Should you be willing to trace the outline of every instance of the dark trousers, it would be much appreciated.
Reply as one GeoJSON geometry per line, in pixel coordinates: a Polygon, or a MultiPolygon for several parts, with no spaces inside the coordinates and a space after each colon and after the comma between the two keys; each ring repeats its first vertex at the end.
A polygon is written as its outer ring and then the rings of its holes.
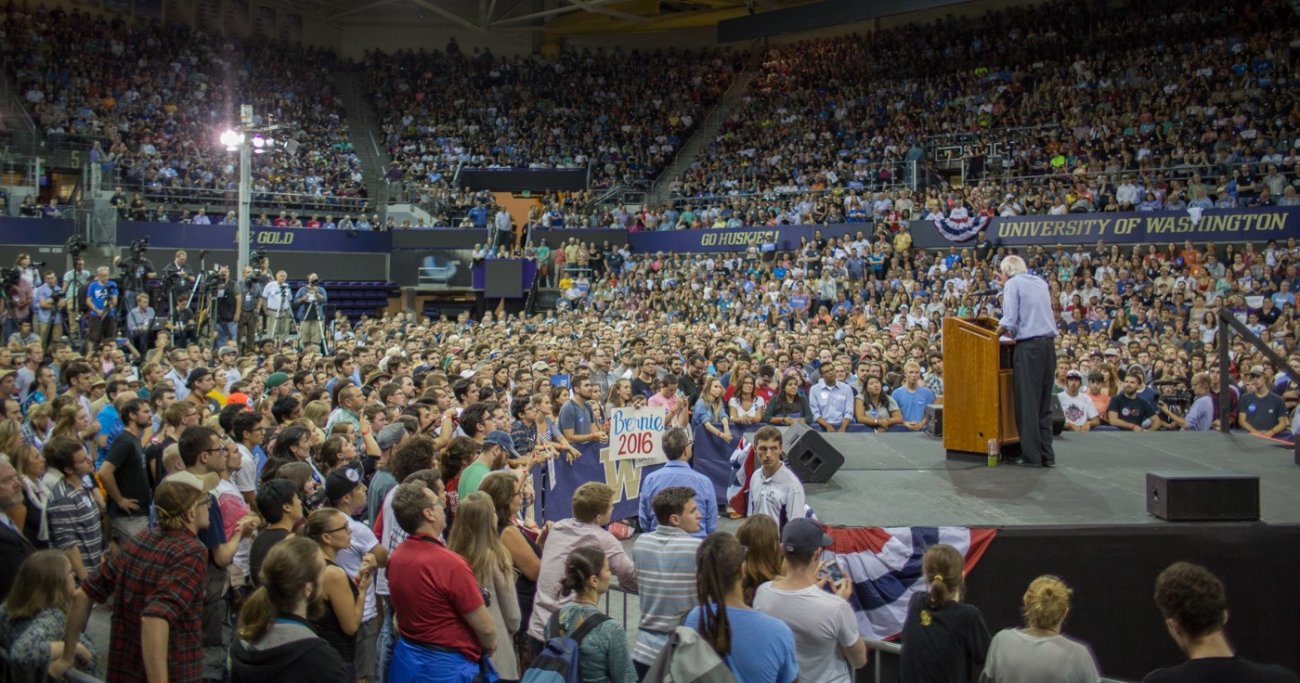
{"type": "Polygon", "coordinates": [[[1022,458],[1036,464],[1054,464],[1055,458],[1052,443],[1052,414],[1051,403],[1056,357],[1053,337],[1045,336],[1018,341],[1013,351],[1015,420],[1019,432],[1022,458]]]}

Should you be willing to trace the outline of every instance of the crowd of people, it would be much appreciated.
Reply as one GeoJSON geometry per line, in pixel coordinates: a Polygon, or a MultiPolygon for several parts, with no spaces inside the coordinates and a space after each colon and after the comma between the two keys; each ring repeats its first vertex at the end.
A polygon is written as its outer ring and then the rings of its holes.
{"type": "Polygon", "coordinates": [[[387,179],[416,187],[440,200],[458,189],[451,181],[461,163],[471,168],[590,169],[593,186],[606,187],[623,182],[642,183],[657,176],[732,81],[745,56],[738,52],[718,50],[676,51],[568,51],[549,59],[536,55],[521,58],[501,57],[485,51],[462,52],[453,40],[444,51],[373,53],[362,63],[374,88],[370,97],[381,119],[383,140],[394,160],[387,179]]]}
{"type": "Polygon", "coordinates": [[[672,189],[684,202],[717,204],[751,224],[764,224],[778,201],[777,219],[808,193],[825,189],[858,190],[862,206],[819,192],[820,213],[846,217],[856,209],[879,216],[882,200],[899,200],[898,186],[933,186],[929,164],[953,149],[965,167],[965,190],[948,190],[945,182],[925,197],[913,196],[912,218],[960,204],[999,215],[1184,208],[1189,205],[1229,206],[1294,201],[1296,128],[1293,99],[1279,94],[1292,79],[1298,44],[1288,30],[1294,11],[1288,2],[1266,2],[1237,13],[1211,2],[1155,3],[1119,10],[1071,0],[1060,1],[993,12],[976,19],[957,17],[870,33],[809,40],[770,49],[750,91],[714,141],[672,189]]]}
{"type": "MultiPolygon", "coordinates": [[[[818,521],[769,509],[767,488],[783,487],[781,432],[768,426],[753,435],[761,461],[748,517],[735,534],[713,530],[712,483],[689,469],[691,441],[680,427],[663,436],[670,466],[649,475],[642,496],[651,521],[629,550],[611,531],[615,491],[605,483],[587,482],[573,492],[571,518],[539,524],[527,513],[528,465],[562,454],[567,439],[605,438],[598,428],[572,417],[594,393],[588,375],[574,378],[575,396],[540,430],[547,401],[515,397],[513,430],[505,406],[511,392],[461,378],[448,387],[446,373],[397,360],[383,379],[357,386],[354,359],[343,354],[323,387],[310,372],[271,374],[264,399],[251,400],[237,379],[224,404],[207,368],[190,370],[185,398],[165,379],[144,393],[119,382],[98,423],[85,418],[93,369],[77,358],[57,367],[68,382],[52,433],[5,419],[0,464],[0,635],[7,672],[28,681],[107,671],[108,680],[354,681],[437,682],[520,680],[525,671],[573,665],[563,648],[577,649],[575,679],[593,682],[655,680],[671,667],[715,667],[742,681],[850,681],[869,656],[850,603],[854,585],[825,553],[831,542],[818,521]],[[641,593],[636,640],[598,607],[615,576],[621,589],[641,593]],[[84,633],[92,603],[111,605],[108,652],[84,633]],[[427,390],[409,404],[403,392],[416,377],[427,390]]],[[[1062,634],[1071,592],[1057,577],[1039,577],[1025,593],[1025,625],[991,637],[977,608],[964,603],[964,559],[949,545],[935,545],[923,557],[925,591],[914,594],[902,632],[901,681],[975,680],[979,671],[998,681],[1097,681],[1099,667],[1087,646],[1062,634]]],[[[1238,658],[1222,633],[1228,609],[1222,583],[1202,567],[1176,562],[1156,580],[1156,602],[1189,662],[1152,673],[1148,680],[1296,680],[1293,673],[1238,658]]]]}
{"type": "MultiPolygon", "coordinates": [[[[1226,310],[1292,364],[1276,369],[1238,334],[1230,343],[1231,423],[1249,432],[1285,438],[1297,391],[1295,294],[1300,288],[1298,244],[1091,246],[1013,249],[979,239],[971,246],[925,253],[881,228],[877,233],[811,240],[795,253],[660,254],[569,242],[545,255],[567,297],[557,311],[533,317],[497,312],[428,321],[406,314],[313,328],[315,336],[261,336],[304,291],[231,285],[236,301],[253,294],[247,331],[229,329],[220,347],[199,340],[174,346],[166,334],[138,361],[111,341],[86,354],[12,314],[9,353],[0,356],[0,454],[0,485],[7,486],[8,573],[17,586],[28,553],[47,571],[75,572],[81,586],[38,622],[22,621],[13,633],[73,634],[34,666],[95,666],[77,645],[90,602],[113,602],[109,672],[142,671],[172,680],[311,676],[313,680],[424,680],[429,670],[514,679],[547,657],[546,641],[581,634],[583,679],[629,681],[654,675],[677,614],[697,605],[684,622],[740,680],[791,680],[802,672],[844,681],[867,657],[845,614],[847,585],[820,575],[820,530],[807,528],[802,484],[783,463],[779,426],[805,423],[819,430],[924,431],[927,407],[944,396],[939,319],[948,314],[996,313],[990,275],[1013,250],[1049,282],[1057,327],[1059,400],[1069,429],[1208,429],[1216,417],[1218,313],[1226,310]],[[612,520],[613,489],[592,481],[573,493],[571,518],[550,525],[537,518],[531,467],[551,459],[583,457],[582,445],[607,441],[612,408],[632,405],[664,410],[667,465],[645,478],[636,522],[612,520]],[[755,467],[738,535],[718,530],[728,502],[715,499],[712,482],[689,467],[694,437],[726,441],[754,429],[755,467]],[[635,645],[614,621],[591,621],[612,574],[643,601],[635,645]],[[738,630],[764,658],[732,656],[732,628],[738,630]],[[627,547],[631,525],[644,532],[627,547]]],[[[955,666],[1019,670],[1026,641],[1060,632],[1060,605],[997,644],[960,600],[959,575],[937,564],[911,626],[951,621],[972,639],[963,659],[904,645],[920,671],[939,671],[929,656],[955,666]]],[[[1083,649],[1062,646],[1060,657],[1086,676],[1097,667],[1083,649]]],[[[1218,646],[1210,621],[1174,637],[1218,646]]],[[[59,281],[20,260],[22,275],[59,281]]],[[[107,296],[113,291],[107,268],[96,275],[107,296]]],[[[269,284],[286,276],[260,261],[269,284]]],[[[185,273],[183,253],[167,268],[185,273]]]]}
{"type": "MultiPolygon", "coordinates": [[[[896,222],[945,216],[955,208],[990,216],[1297,205],[1295,103],[1285,95],[1300,45],[1284,29],[1293,10],[1285,0],[1272,0],[1235,13],[1209,2],[1155,3],[1120,12],[1073,0],[1052,3],[838,37],[811,39],[768,49],[740,105],[693,165],[670,185],[673,202],[637,210],[556,196],[529,222],[546,227],[620,227],[651,230],[848,222],[896,222]],[[963,183],[950,180],[951,162],[960,166],[963,183]],[[1135,39],[1153,32],[1167,36],[1159,42],[1135,39]]],[[[254,201],[287,209],[284,226],[374,221],[330,74],[341,68],[363,68],[392,162],[385,176],[397,193],[431,211],[426,227],[478,226],[467,218],[481,198],[452,182],[458,168],[590,169],[594,187],[643,187],[659,175],[750,58],[737,50],[564,52],[553,58],[465,54],[452,42],[444,51],[373,53],[355,66],[325,50],[227,39],[178,26],[95,18],[59,9],[23,10],[11,4],[4,10],[6,62],[36,122],[48,137],[95,141],[90,154],[143,200],[118,204],[134,220],[192,221],[201,205],[220,215],[233,205],[237,168],[214,136],[233,122],[236,103],[251,103],[263,122],[281,125],[277,137],[299,143],[299,153],[260,154],[254,159],[254,201]]]]}
{"type": "MultiPolygon", "coordinates": [[[[34,681],[76,670],[114,680],[363,681],[519,680],[530,667],[556,665],[558,641],[571,640],[585,681],[657,680],[679,645],[741,681],[849,681],[869,657],[848,599],[854,587],[822,559],[830,539],[805,513],[803,487],[783,461],[779,426],[805,424],[822,431],[922,432],[944,394],[941,318],[996,314],[995,273],[1011,253],[1049,283],[1057,334],[1056,394],[1067,430],[1209,431],[1226,412],[1231,427],[1269,438],[1289,439],[1300,400],[1300,247],[1295,243],[1003,247],[985,238],[936,252],[913,249],[909,219],[942,217],[956,207],[987,215],[1295,205],[1296,106],[1286,95],[1296,50],[1280,0],[1229,10],[1202,0],[1114,9],[1062,0],[1030,8],[772,48],[740,109],[662,207],[594,206],[592,194],[547,195],[529,226],[649,230],[863,222],[863,231],[835,238],[817,235],[792,252],[642,253],[552,233],[521,251],[561,294],[556,310],[531,316],[499,310],[433,321],[410,314],[327,321],[315,273],[296,289],[264,259],[238,278],[224,272],[212,339],[188,339],[137,296],[151,273],[179,272],[168,288],[194,282],[183,251],[160,272],[138,258],[61,275],[20,256],[4,302],[0,383],[0,637],[11,672],[34,681]],[[592,481],[573,492],[569,519],[538,519],[533,466],[583,457],[580,445],[608,442],[612,409],[631,406],[663,410],[665,466],[645,477],[635,518],[613,520],[614,489],[592,481]],[[689,462],[698,437],[732,442],[743,431],[755,446],[747,507],[731,511],[689,462]],[[919,178],[939,135],[972,136],[971,183],[958,189],[919,178]],[[598,607],[612,580],[641,599],[634,635],[598,607]],[[84,633],[92,603],[111,604],[111,643],[95,643],[84,633]],[[1280,368],[1241,334],[1221,334],[1231,315],[1287,363],[1280,368]],[[719,528],[727,513],[747,517],[734,534],[719,528]],[[84,317],[86,345],[63,336],[84,317]],[[1219,367],[1220,339],[1228,338],[1230,367],[1219,367]],[[1225,377],[1231,405],[1217,404],[1225,377]]],[[[91,157],[123,181],[114,202],[127,217],[176,219],[170,203],[230,201],[235,163],[213,139],[245,101],[302,146],[299,154],[257,156],[254,197],[311,196],[315,205],[258,212],[257,225],[359,230],[392,227],[336,201],[365,194],[329,78],[342,61],[325,51],[223,39],[190,29],[6,5],[0,53],[45,134],[95,140],[91,157]]],[[[511,231],[510,216],[487,195],[453,187],[456,167],[590,168],[597,188],[655,177],[743,67],[733,52],[566,52],[554,59],[465,54],[453,45],[443,52],[372,54],[363,61],[393,164],[387,175],[440,207],[431,223],[511,231]]],[[[1097,680],[1098,664],[1085,645],[1062,636],[1071,590],[1058,577],[1038,577],[1025,592],[1025,626],[991,635],[977,608],[965,603],[962,556],[944,545],[929,548],[903,633],[902,680],[1097,680]]],[[[1227,605],[1222,584],[1205,569],[1178,562],[1156,579],[1155,603],[1190,661],[1148,680],[1295,680],[1294,675],[1235,657],[1223,634],[1227,605]]],[[[199,225],[232,221],[196,208],[181,219],[199,225]]],[[[29,196],[23,214],[55,217],[29,196]]]]}
{"type": "Polygon", "coordinates": [[[218,143],[220,132],[239,126],[240,105],[252,105],[258,126],[277,125],[273,138],[298,144],[298,152],[271,151],[255,155],[252,166],[253,200],[264,204],[314,207],[320,212],[365,195],[358,157],[353,153],[340,102],[332,84],[332,73],[344,63],[330,51],[257,40],[237,40],[175,24],[90,15],[79,11],[7,3],[0,14],[5,37],[0,54],[37,127],[47,139],[77,141],[91,145],[89,161],[101,164],[107,179],[115,179],[129,191],[142,193],[152,210],[175,214],[181,205],[235,206],[238,181],[238,158],[218,143]]]}
{"type": "MultiPolygon", "coordinates": [[[[96,421],[86,416],[98,372],[75,356],[52,366],[67,391],[32,407],[26,423],[16,399],[6,399],[0,430],[0,635],[7,672],[23,680],[60,679],[71,670],[112,680],[406,682],[519,681],[525,672],[576,666],[575,680],[625,683],[703,667],[728,672],[738,681],[850,681],[869,656],[850,602],[855,586],[826,550],[832,543],[819,522],[781,507],[799,485],[782,462],[782,433],[766,426],[753,435],[759,460],[747,517],[734,534],[716,529],[712,482],[690,469],[691,440],[679,427],[663,436],[668,466],[648,475],[642,493],[643,532],[629,548],[614,535],[614,489],[591,481],[573,491],[571,518],[539,524],[529,513],[529,466],[570,452],[572,443],[606,438],[585,401],[599,398],[588,375],[578,374],[555,422],[547,393],[532,395],[496,384],[504,373],[461,378],[394,352],[362,385],[355,378],[372,357],[358,349],[335,356],[328,379],[292,367],[294,353],[278,353],[225,387],[202,365],[188,371],[184,398],[168,378],[144,388],[113,379],[96,421]],[[599,607],[615,576],[622,590],[640,592],[640,617],[634,639],[599,607]],[[107,649],[84,632],[95,602],[112,610],[107,649]]],[[[942,543],[924,553],[923,590],[912,597],[902,635],[902,681],[975,680],[980,671],[997,681],[1097,681],[1099,668],[1087,645],[1062,635],[1072,592],[1059,578],[1036,578],[1024,595],[1025,625],[991,637],[978,608],[964,602],[964,559],[942,543]]],[[[1204,568],[1176,562],[1157,578],[1155,602],[1189,661],[1151,674],[1148,681],[1215,680],[1296,681],[1290,671],[1237,658],[1223,633],[1228,607],[1222,583],[1204,568]]],[[[12,373],[3,374],[0,389],[12,391],[12,373]]]]}

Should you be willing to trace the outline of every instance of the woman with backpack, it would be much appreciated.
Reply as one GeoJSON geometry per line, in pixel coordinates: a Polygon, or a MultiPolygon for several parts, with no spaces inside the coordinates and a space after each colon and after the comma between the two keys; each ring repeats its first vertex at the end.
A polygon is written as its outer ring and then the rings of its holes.
{"type": "Polygon", "coordinates": [[[553,614],[544,629],[545,640],[567,635],[575,636],[586,621],[595,618],[600,620],[597,625],[589,629],[581,639],[579,660],[582,682],[587,683],[637,683],[638,680],[628,648],[626,631],[620,624],[602,614],[597,606],[601,597],[608,591],[611,573],[606,555],[598,545],[577,547],[567,558],[560,596],[573,596],[572,602],[566,604],[553,614]]]}
{"type": "Polygon", "coordinates": [[[747,605],[744,596],[743,580],[746,555],[745,547],[729,532],[715,532],[704,540],[697,551],[697,592],[699,605],[686,616],[685,625],[695,630],[720,656],[739,683],[790,683],[798,678],[798,671],[793,632],[783,621],[754,610],[747,605]],[[733,648],[739,638],[743,638],[743,650],[739,647],[733,648]]]}

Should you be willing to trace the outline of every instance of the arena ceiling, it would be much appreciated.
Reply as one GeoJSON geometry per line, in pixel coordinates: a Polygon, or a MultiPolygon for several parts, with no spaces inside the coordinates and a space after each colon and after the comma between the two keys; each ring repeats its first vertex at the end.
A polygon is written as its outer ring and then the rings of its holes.
{"type": "Polygon", "coordinates": [[[431,28],[454,29],[487,34],[520,31],[541,31],[562,35],[596,34],[657,31],[715,25],[719,21],[758,12],[804,4],[816,0],[281,0],[275,3],[285,9],[321,19],[338,27],[426,26],[431,28]]]}

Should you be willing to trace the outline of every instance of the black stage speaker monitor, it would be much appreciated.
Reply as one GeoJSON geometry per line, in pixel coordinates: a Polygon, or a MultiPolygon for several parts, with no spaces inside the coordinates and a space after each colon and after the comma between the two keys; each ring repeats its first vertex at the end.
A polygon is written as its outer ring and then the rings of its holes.
{"type": "Polygon", "coordinates": [[[1260,493],[1258,476],[1252,475],[1212,472],[1147,472],[1146,480],[1147,512],[1159,518],[1169,521],[1258,521],[1260,517],[1260,493]]]}
{"type": "Polygon", "coordinates": [[[833,475],[844,463],[844,456],[828,443],[820,433],[804,424],[795,424],[783,430],[782,442],[787,464],[802,483],[824,483],[829,481],[833,475]]]}
{"type": "Polygon", "coordinates": [[[943,404],[930,404],[926,407],[925,414],[928,419],[924,431],[931,436],[939,437],[943,435],[943,404]]]}

